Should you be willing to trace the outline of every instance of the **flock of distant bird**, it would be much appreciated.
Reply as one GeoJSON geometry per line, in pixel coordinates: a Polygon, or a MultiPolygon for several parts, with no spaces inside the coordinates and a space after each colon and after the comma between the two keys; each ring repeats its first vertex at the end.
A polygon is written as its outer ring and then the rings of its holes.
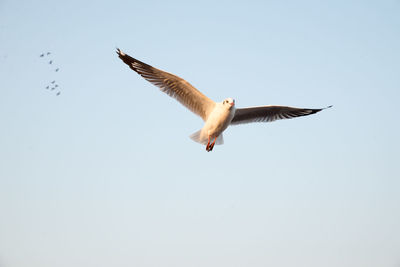
{"type": "MultiPolygon", "coordinates": [[[[61,93],[60,89],[59,91],[59,86],[54,79],[50,84],[45,87],[47,91],[48,90],[49,90],[53,91],[57,89],[58,90],[56,94],[56,96],[59,96],[61,93]]],[[[44,53],[40,54],[41,59],[42,58],[45,58],[45,56],[50,56],[51,54],[51,52],[46,52],[48,53],[44,53]]],[[[53,60],[51,58],[49,62],[47,63],[51,65],[53,64],[53,60]]],[[[59,72],[57,71],[61,70],[57,67],[58,68],[54,69],[55,72],[59,72]]]]}

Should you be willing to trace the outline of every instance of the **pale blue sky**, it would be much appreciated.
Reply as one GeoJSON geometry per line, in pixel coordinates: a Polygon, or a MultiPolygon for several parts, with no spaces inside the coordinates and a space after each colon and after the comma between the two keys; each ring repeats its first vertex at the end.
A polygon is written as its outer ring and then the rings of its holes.
{"type": "Polygon", "coordinates": [[[400,97],[400,2],[395,0],[373,1],[100,1],[21,1],[1,0],[0,8],[0,267],[95,267],[115,266],[158,267],[217,266],[400,267],[400,191],[399,142],[400,130],[397,107],[400,97]],[[202,127],[202,120],[137,75],[119,60],[115,53],[116,47],[149,64],[181,76],[217,102],[229,96],[235,98],[238,107],[269,104],[316,108],[333,104],[333,108],[308,117],[271,123],[234,126],[224,133],[225,144],[208,154],[203,147],[187,137],[202,127]],[[60,70],[57,74],[39,55],[48,51],[60,70]],[[54,79],[60,84],[61,96],[46,90],[45,86],[54,79]]]}

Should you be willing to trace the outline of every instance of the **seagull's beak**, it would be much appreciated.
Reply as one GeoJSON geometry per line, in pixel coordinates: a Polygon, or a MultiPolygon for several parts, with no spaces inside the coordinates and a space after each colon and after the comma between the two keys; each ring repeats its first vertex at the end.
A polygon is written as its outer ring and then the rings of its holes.
{"type": "Polygon", "coordinates": [[[229,104],[231,105],[229,106],[234,106],[234,102],[233,102],[229,104]]]}

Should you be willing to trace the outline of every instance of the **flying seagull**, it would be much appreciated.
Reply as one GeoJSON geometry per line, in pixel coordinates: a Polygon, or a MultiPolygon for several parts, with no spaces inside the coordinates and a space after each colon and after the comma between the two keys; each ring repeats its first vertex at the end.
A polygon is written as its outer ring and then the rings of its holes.
{"type": "Polygon", "coordinates": [[[52,53],[48,52],[47,51],[47,55],[50,55],[52,53]]]}
{"type": "Polygon", "coordinates": [[[233,125],[255,122],[270,122],[281,119],[288,119],[313,114],[330,107],[315,109],[290,107],[286,106],[262,106],[243,108],[235,108],[235,100],[231,98],[227,98],[221,102],[215,102],[203,94],[189,83],[183,79],[170,73],[160,70],[129,56],[117,48],[117,53],[120,59],[132,69],[149,82],[159,87],[161,91],[174,98],[193,112],[201,117],[205,123],[202,129],[196,132],[190,136],[192,140],[205,145],[208,152],[213,150],[214,145],[223,144],[223,132],[228,126],[233,125]]]}
{"type": "Polygon", "coordinates": [[[58,72],[59,70],[59,68],[57,68],[56,67],[55,72],[58,72]]]}
{"type": "Polygon", "coordinates": [[[55,80],[54,80],[50,83],[54,84],[55,82],[55,80]]]}
{"type": "Polygon", "coordinates": [[[53,61],[51,60],[50,59],[49,64],[52,64],[53,61]]]}
{"type": "Polygon", "coordinates": [[[56,96],[58,96],[62,93],[60,92],[61,91],[57,92],[56,96]]]}
{"type": "Polygon", "coordinates": [[[44,57],[44,56],[43,52],[40,56],[40,57],[44,57]]]}
{"type": "Polygon", "coordinates": [[[46,86],[46,89],[49,89],[49,86],[46,86]]]}

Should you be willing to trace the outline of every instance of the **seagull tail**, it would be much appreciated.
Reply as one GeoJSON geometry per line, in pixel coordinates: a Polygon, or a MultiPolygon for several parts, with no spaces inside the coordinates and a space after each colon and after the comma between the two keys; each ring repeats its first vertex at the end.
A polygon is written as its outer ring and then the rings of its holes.
{"type": "Polygon", "coordinates": [[[223,134],[221,133],[217,138],[215,145],[216,143],[216,145],[220,145],[224,144],[223,134]]]}
{"type": "MultiPolygon", "coordinates": [[[[200,130],[190,135],[190,138],[194,141],[199,143],[205,145],[208,143],[208,138],[204,136],[201,135],[201,131],[203,130],[200,130]]],[[[224,142],[223,136],[222,133],[217,137],[216,143],[214,144],[218,145],[222,145],[224,142]]]]}
{"type": "Polygon", "coordinates": [[[206,145],[208,141],[208,139],[206,138],[202,138],[201,133],[202,130],[200,130],[196,132],[191,135],[190,134],[190,138],[194,141],[199,143],[202,144],[206,145]]]}

